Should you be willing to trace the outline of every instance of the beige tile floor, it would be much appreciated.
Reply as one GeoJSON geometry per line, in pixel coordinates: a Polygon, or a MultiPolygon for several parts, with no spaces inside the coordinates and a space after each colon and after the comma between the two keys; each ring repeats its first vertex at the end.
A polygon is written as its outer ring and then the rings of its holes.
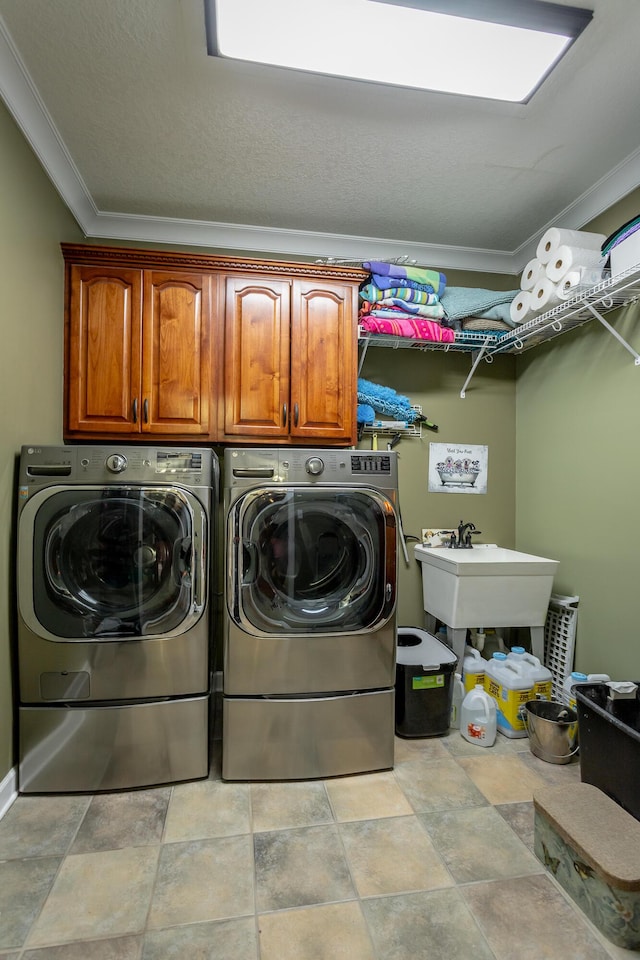
{"type": "Polygon", "coordinates": [[[210,777],[205,781],[110,795],[19,797],[0,822],[0,957],[22,960],[413,960],[618,960],[631,954],[606,942],[533,856],[533,790],[547,783],[566,784],[569,803],[571,786],[580,779],[579,764],[551,765],[532,757],[527,741],[502,738],[489,750],[470,745],[454,730],[445,737],[397,741],[394,771],[320,781],[280,783],[223,783],[220,777],[220,743],[216,740],[210,777]]]}

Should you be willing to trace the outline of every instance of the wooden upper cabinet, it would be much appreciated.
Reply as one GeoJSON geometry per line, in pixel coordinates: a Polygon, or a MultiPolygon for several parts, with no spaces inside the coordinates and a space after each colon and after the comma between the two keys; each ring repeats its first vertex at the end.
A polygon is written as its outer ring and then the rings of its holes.
{"type": "Polygon", "coordinates": [[[233,276],[226,278],[225,322],[226,337],[225,358],[224,435],[230,436],[284,440],[352,442],[355,430],[357,333],[356,328],[357,290],[355,285],[304,279],[280,280],[233,276]]]}
{"type": "Polygon", "coordinates": [[[310,445],[346,445],[355,442],[358,286],[366,274],[358,268],[217,256],[187,252],[62,243],[65,266],[65,440],[113,440],[207,443],[310,445]]]}
{"type": "Polygon", "coordinates": [[[208,319],[211,311],[211,277],[198,274],[178,274],[174,272],[144,271],[144,283],[142,349],[141,431],[157,434],[171,434],[208,435],[210,426],[209,419],[211,372],[208,319]]]}
{"type": "Polygon", "coordinates": [[[226,277],[225,315],[224,432],[231,436],[242,436],[280,438],[288,436],[289,406],[290,310],[290,284],[287,280],[262,279],[254,277],[226,277]]]}
{"type": "Polygon", "coordinates": [[[208,437],[211,431],[212,381],[210,338],[211,290],[214,277],[206,274],[81,265],[71,265],[68,275],[68,341],[66,366],[67,398],[66,435],[126,435],[144,440],[145,434],[179,438],[208,437]]]}
{"type": "Polygon", "coordinates": [[[353,286],[311,280],[294,280],[291,332],[291,436],[311,439],[352,440],[355,431],[357,346],[356,325],[357,305],[353,286]]]}
{"type": "Polygon", "coordinates": [[[67,375],[68,405],[67,422],[69,431],[121,433],[136,431],[132,399],[140,394],[142,299],[142,270],[102,267],[72,266],[70,271],[69,336],[67,375]]]}

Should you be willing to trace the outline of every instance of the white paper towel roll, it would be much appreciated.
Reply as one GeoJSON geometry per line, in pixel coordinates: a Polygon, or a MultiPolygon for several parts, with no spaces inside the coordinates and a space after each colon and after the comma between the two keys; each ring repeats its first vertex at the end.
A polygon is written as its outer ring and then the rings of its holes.
{"type": "Polygon", "coordinates": [[[557,248],[552,257],[546,265],[546,274],[552,282],[557,283],[571,270],[579,268],[597,268],[602,266],[603,260],[599,248],[595,249],[582,248],[568,245],[562,245],[557,248]]]}
{"type": "Polygon", "coordinates": [[[539,242],[536,252],[536,256],[543,264],[547,264],[559,246],[565,245],[588,249],[600,249],[607,237],[603,235],[582,231],[577,231],[552,227],[545,232],[539,242]]]}
{"type": "Polygon", "coordinates": [[[531,294],[531,310],[535,313],[550,309],[560,301],[556,291],[556,286],[548,277],[544,277],[534,288],[531,294]]]}
{"type": "Polygon", "coordinates": [[[512,321],[516,326],[522,323],[530,316],[531,296],[530,291],[521,291],[510,304],[510,316],[512,321]]]}
{"type": "Polygon", "coordinates": [[[556,292],[560,300],[568,300],[574,297],[579,291],[587,289],[596,285],[602,278],[602,270],[598,268],[594,268],[580,267],[565,274],[556,287],[556,292]]]}
{"type": "Polygon", "coordinates": [[[542,278],[545,273],[545,265],[537,258],[533,258],[526,265],[522,273],[520,283],[521,290],[526,291],[530,291],[542,278]]]}

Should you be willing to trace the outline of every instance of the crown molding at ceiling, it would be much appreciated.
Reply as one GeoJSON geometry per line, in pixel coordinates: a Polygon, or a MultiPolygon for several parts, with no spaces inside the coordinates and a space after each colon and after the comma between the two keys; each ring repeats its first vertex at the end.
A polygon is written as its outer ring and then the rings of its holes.
{"type": "Polygon", "coordinates": [[[389,260],[401,257],[438,268],[504,273],[514,273],[513,256],[508,252],[418,243],[388,239],[352,236],[246,225],[139,216],[104,212],[98,212],[89,225],[82,224],[87,236],[95,238],[191,245],[229,251],[258,251],[266,254],[302,257],[309,259],[324,258],[355,261],[374,259],[389,260]]]}
{"type": "Polygon", "coordinates": [[[268,254],[311,258],[332,258],[353,260],[407,258],[432,267],[517,275],[534,255],[539,236],[550,226],[559,225],[571,229],[579,229],[637,187],[640,182],[640,149],[632,154],[514,251],[488,250],[266,227],[143,216],[99,211],[52,120],[1,16],[0,18],[0,95],[47,174],[86,236],[98,239],[189,245],[229,251],[258,251],[268,254]]]}
{"type": "Polygon", "coordinates": [[[95,217],[98,211],[62,139],[58,133],[22,60],[3,19],[0,16],[0,94],[26,139],[65,203],[81,226],[95,217]]]}

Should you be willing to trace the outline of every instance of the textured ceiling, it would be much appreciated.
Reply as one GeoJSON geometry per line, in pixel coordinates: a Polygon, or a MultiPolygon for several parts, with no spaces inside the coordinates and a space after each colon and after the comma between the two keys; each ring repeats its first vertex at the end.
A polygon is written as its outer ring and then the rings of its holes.
{"type": "Polygon", "coordinates": [[[531,245],[551,222],[578,227],[640,183],[640,105],[637,45],[640,34],[639,0],[584,0],[594,11],[594,20],[528,104],[513,105],[330,78],[207,57],[203,0],[0,0],[0,93],[87,235],[191,243],[214,247],[247,246],[283,254],[358,257],[407,254],[435,264],[519,269],[531,253],[531,245]]]}

